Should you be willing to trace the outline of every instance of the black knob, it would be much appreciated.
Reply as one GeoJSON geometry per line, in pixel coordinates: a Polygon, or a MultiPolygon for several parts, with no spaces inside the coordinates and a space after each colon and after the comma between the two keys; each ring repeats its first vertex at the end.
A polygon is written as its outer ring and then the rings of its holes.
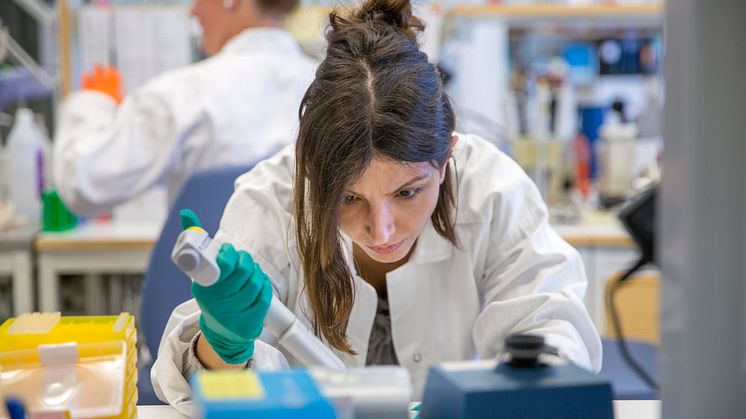
{"type": "Polygon", "coordinates": [[[508,365],[513,367],[528,368],[540,367],[539,358],[541,354],[546,352],[546,347],[544,337],[539,335],[523,334],[512,334],[507,337],[505,341],[505,350],[511,356],[508,365]]]}

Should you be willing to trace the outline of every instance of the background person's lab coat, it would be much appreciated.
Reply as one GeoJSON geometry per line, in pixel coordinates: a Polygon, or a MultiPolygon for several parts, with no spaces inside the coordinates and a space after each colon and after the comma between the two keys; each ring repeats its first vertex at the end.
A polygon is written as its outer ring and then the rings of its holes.
{"type": "MultiPolygon", "coordinates": [[[[394,346],[400,364],[408,369],[412,379],[415,397],[420,399],[429,366],[439,362],[494,357],[500,352],[505,337],[514,331],[540,333],[567,358],[596,373],[601,366],[601,345],[599,336],[583,304],[587,281],[580,255],[549,226],[546,207],[537,189],[520,167],[491,144],[473,135],[459,135],[453,158],[458,173],[457,234],[462,248],[458,249],[436,232],[430,221],[420,236],[410,260],[386,276],[394,346]]],[[[289,147],[238,179],[237,187],[225,210],[216,240],[231,243],[250,252],[272,280],[276,296],[310,327],[306,313],[312,313],[302,289],[297,243],[290,218],[295,149],[289,147]]],[[[180,367],[192,337],[197,331],[198,307],[192,300],[176,309],[164,334],[152,373],[155,391],[181,410],[191,409],[187,400],[189,389],[180,367]]],[[[347,329],[350,344],[358,355],[336,354],[349,366],[365,365],[369,338],[377,306],[377,294],[373,287],[360,277],[355,276],[356,297],[347,329]]],[[[282,364],[268,346],[255,354],[259,368],[274,368],[282,364]]],[[[345,254],[351,271],[355,272],[350,241],[346,237],[345,254]]]]}
{"type": "Polygon", "coordinates": [[[94,215],[109,210],[160,182],[165,182],[170,203],[189,176],[197,171],[221,166],[248,164],[294,142],[297,134],[299,104],[314,75],[315,63],[305,56],[289,33],[279,29],[247,29],[229,41],[219,53],[201,62],[165,73],[127,95],[119,107],[107,95],[93,91],[84,91],[73,94],[63,106],[54,147],[54,183],[66,204],[79,214],[94,215]]]}

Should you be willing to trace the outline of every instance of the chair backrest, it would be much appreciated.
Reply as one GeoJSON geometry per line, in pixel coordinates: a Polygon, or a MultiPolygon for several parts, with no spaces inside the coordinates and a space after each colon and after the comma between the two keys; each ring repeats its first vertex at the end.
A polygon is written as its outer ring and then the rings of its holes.
{"type": "Polygon", "coordinates": [[[176,306],[191,298],[191,280],[178,269],[171,259],[171,252],[178,236],[182,230],[179,218],[179,210],[186,208],[192,209],[198,216],[205,229],[212,235],[217,231],[224,208],[234,189],[234,183],[236,178],[251,168],[251,166],[237,166],[224,168],[212,169],[194,174],[185,184],[174,201],[157,242],[151,255],[148,269],[145,275],[140,312],[140,321],[148,348],[153,357],[157,357],[157,352],[161,337],[171,313],[176,306]]]}

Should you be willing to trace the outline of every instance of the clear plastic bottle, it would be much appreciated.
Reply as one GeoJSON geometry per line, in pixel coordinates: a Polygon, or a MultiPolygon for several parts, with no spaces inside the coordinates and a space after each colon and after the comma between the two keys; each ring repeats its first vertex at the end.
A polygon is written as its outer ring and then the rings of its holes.
{"type": "Polygon", "coordinates": [[[49,146],[44,134],[35,123],[33,112],[26,108],[19,108],[16,114],[14,125],[8,136],[7,147],[6,151],[10,178],[9,187],[9,197],[14,206],[17,213],[26,217],[30,223],[36,224],[40,223],[41,209],[41,193],[44,188],[45,168],[45,160],[48,159],[49,146]]]}
{"type": "Polygon", "coordinates": [[[601,126],[601,139],[599,150],[601,165],[600,187],[599,191],[602,207],[609,208],[624,202],[633,188],[635,156],[635,140],[638,128],[633,124],[624,124],[617,122],[611,122],[601,126]]]}

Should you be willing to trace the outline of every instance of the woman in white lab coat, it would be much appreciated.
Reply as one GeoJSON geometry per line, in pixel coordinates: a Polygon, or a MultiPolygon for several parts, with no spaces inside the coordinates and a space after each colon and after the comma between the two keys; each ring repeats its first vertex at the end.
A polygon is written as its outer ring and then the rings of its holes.
{"type": "MultiPolygon", "coordinates": [[[[419,21],[411,15],[409,0],[371,0],[347,20],[332,14],[327,55],[303,101],[298,142],[239,178],[236,191],[227,205],[216,240],[233,245],[260,266],[247,277],[266,273],[275,295],[334,350],[347,366],[398,364],[409,370],[416,398],[420,398],[428,368],[438,362],[498,357],[505,337],[512,332],[541,333],[559,354],[590,370],[600,370],[601,341],[582,302],[587,283],[580,255],[549,226],[546,207],[534,185],[515,162],[478,136],[454,133],[454,115],[437,73],[415,42],[419,21]]],[[[198,368],[281,368],[294,359],[257,340],[251,362],[225,362],[228,337],[213,338],[204,331],[205,318],[225,317],[225,330],[235,330],[230,324],[239,316],[244,324],[263,320],[227,308],[236,301],[221,304],[197,285],[196,298],[176,308],[163,336],[152,376],[157,395],[186,413],[190,411],[189,387],[185,377],[198,368]]],[[[262,300],[256,284],[246,295],[246,306],[258,307],[251,299],[262,300]]]]}
{"type": "Polygon", "coordinates": [[[289,33],[279,28],[285,15],[297,5],[298,0],[195,0],[191,11],[203,28],[202,46],[210,58],[186,67],[164,73],[126,95],[120,106],[111,96],[92,90],[86,90],[73,94],[63,105],[54,145],[54,181],[63,200],[78,214],[95,215],[106,211],[159,183],[165,184],[170,202],[189,176],[198,171],[221,166],[249,164],[293,142],[297,134],[297,109],[304,92],[313,78],[315,65],[300,49],[289,33]]]}

